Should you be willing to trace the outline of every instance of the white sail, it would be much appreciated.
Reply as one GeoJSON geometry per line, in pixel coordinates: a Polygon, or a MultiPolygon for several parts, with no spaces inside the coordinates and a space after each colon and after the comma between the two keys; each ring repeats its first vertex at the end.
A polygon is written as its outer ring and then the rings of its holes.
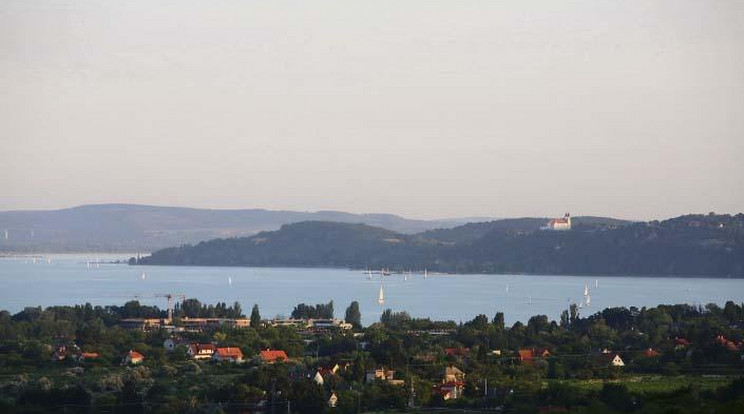
{"type": "Polygon", "coordinates": [[[141,275],[141,279],[144,280],[146,279],[146,274],[143,272],[141,275]]]}
{"type": "Polygon", "coordinates": [[[378,304],[382,305],[385,301],[384,294],[384,287],[381,283],[378,298],[378,304]]]}
{"type": "Polygon", "coordinates": [[[506,284],[505,292],[508,293],[509,293],[509,284],[506,284]]]}
{"type": "Polygon", "coordinates": [[[595,279],[595,289],[598,288],[598,279],[595,279]]]}
{"type": "Polygon", "coordinates": [[[231,286],[232,286],[232,277],[230,276],[228,276],[228,285],[231,286]]]}
{"type": "Polygon", "coordinates": [[[589,295],[586,296],[586,300],[585,302],[587,307],[589,307],[591,302],[591,299],[589,295]]]}
{"type": "Polygon", "coordinates": [[[584,296],[587,296],[589,293],[588,287],[585,283],[584,290],[584,296]]]}
{"type": "Polygon", "coordinates": [[[424,270],[424,277],[425,279],[428,278],[428,273],[426,267],[424,270]]]}

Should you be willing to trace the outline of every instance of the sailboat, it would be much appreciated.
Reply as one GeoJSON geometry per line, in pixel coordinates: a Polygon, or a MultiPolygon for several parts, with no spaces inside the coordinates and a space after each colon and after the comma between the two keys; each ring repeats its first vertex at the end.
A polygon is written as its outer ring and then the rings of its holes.
{"type": "Polygon", "coordinates": [[[598,287],[598,279],[595,279],[595,289],[599,288],[598,287]]]}
{"type": "Polygon", "coordinates": [[[372,272],[368,267],[365,272],[368,280],[372,280],[373,278],[372,272]]]}
{"type": "Polygon", "coordinates": [[[426,267],[424,270],[424,278],[427,279],[428,277],[428,273],[426,267]]]}
{"type": "Polygon", "coordinates": [[[378,303],[379,305],[383,305],[385,303],[384,292],[384,287],[382,283],[381,282],[378,298],[378,303]]]}
{"type": "Polygon", "coordinates": [[[144,280],[146,279],[146,274],[143,272],[141,275],[141,279],[144,280]]]}
{"type": "Polygon", "coordinates": [[[584,291],[583,295],[586,296],[589,294],[588,287],[586,283],[584,287],[584,291]]]}
{"type": "Polygon", "coordinates": [[[508,295],[509,291],[509,284],[507,283],[505,289],[505,291],[508,295]]]}
{"type": "Polygon", "coordinates": [[[232,286],[232,283],[233,281],[231,276],[228,276],[228,285],[231,286],[232,286]]]}
{"type": "Polygon", "coordinates": [[[586,306],[589,307],[591,302],[591,298],[590,295],[586,295],[585,302],[586,306]]]}

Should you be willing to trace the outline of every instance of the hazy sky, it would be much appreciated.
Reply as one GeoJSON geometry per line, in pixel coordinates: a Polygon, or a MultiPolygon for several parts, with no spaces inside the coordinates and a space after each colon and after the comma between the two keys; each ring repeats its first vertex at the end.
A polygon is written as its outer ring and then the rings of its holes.
{"type": "Polygon", "coordinates": [[[0,4],[0,209],[55,208],[88,203],[122,202],[219,208],[334,209],[356,212],[387,212],[422,218],[462,216],[602,215],[639,219],[661,218],[692,212],[743,212],[744,200],[744,2],[738,0],[612,1],[294,1],[49,1],[3,0],[0,4]]]}

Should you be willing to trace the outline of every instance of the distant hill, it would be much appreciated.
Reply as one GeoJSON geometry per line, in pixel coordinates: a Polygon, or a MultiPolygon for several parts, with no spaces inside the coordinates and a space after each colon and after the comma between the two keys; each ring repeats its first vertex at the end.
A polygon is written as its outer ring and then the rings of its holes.
{"type": "Polygon", "coordinates": [[[744,277],[744,215],[689,215],[659,222],[632,223],[600,218],[575,218],[575,228],[570,231],[538,231],[545,219],[517,219],[468,224],[449,230],[437,230],[408,235],[366,225],[323,222],[305,222],[283,226],[279,231],[265,232],[249,237],[222,239],[160,250],[140,260],[139,264],[164,265],[287,266],[321,266],[363,268],[419,269],[427,268],[432,271],[467,273],[503,273],[625,275],[744,277]]]}
{"type": "Polygon", "coordinates": [[[388,214],[356,214],[334,211],[304,212],[254,209],[232,210],[219,210],[123,204],[97,204],[57,210],[23,211],[10,211],[0,212],[0,251],[29,252],[40,251],[51,252],[90,251],[147,252],[166,247],[222,237],[247,236],[263,231],[279,229],[284,224],[313,220],[366,224],[385,228],[402,233],[414,233],[441,227],[452,227],[465,223],[466,219],[438,220],[414,220],[388,214]],[[4,237],[8,230],[8,239],[4,237]]]}

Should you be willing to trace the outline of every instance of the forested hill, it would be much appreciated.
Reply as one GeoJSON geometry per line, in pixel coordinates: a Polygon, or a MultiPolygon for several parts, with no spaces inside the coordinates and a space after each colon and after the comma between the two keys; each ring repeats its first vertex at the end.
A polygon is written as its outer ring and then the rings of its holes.
{"type": "Polygon", "coordinates": [[[122,204],[82,205],[68,209],[52,210],[0,211],[0,251],[23,252],[117,251],[124,252],[151,251],[166,247],[216,238],[250,236],[262,231],[276,230],[285,224],[314,220],[354,223],[363,223],[409,234],[442,227],[452,227],[466,223],[471,219],[431,220],[415,220],[389,214],[354,214],[336,211],[303,212],[299,211],[275,211],[259,209],[226,210],[122,204]]]}
{"type": "Polygon", "coordinates": [[[261,233],[251,237],[220,239],[156,251],[150,256],[140,259],[139,264],[172,265],[273,266],[322,266],[402,270],[426,268],[430,271],[468,273],[501,273],[688,276],[744,277],[744,213],[735,216],[710,214],[684,216],[663,221],[632,223],[576,218],[572,231],[545,231],[512,227],[502,228],[490,222],[461,226],[446,232],[429,232],[407,235],[367,225],[326,222],[305,222],[283,226],[280,230],[261,233]]]}

